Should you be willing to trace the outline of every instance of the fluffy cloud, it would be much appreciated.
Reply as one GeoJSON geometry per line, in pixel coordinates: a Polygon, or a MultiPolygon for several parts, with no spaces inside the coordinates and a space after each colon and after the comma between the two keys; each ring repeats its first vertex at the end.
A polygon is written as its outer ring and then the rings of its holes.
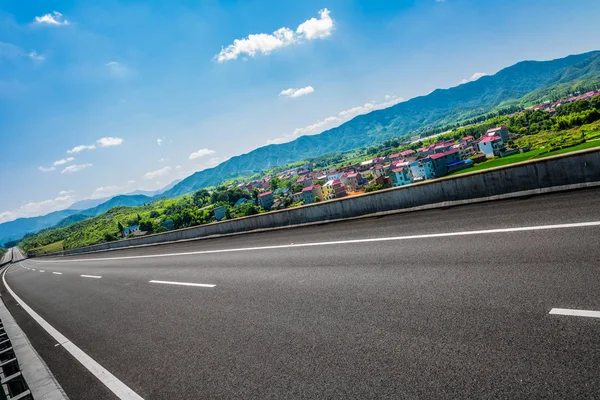
{"type": "Polygon", "coordinates": [[[162,138],[158,138],[156,141],[158,146],[161,146],[163,144],[163,140],[162,138]]]}
{"type": "Polygon", "coordinates": [[[102,147],[108,147],[121,145],[123,143],[123,139],[122,138],[110,137],[104,137],[96,141],[102,147]]]}
{"type": "Polygon", "coordinates": [[[70,194],[74,192],[73,190],[64,190],[59,192],[59,195],[64,196],[70,194]]]}
{"type": "Polygon", "coordinates": [[[97,147],[94,145],[79,145],[69,150],[67,150],[67,153],[71,154],[78,153],[84,150],[93,150],[97,147]]]}
{"type": "Polygon", "coordinates": [[[279,96],[284,96],[293,98],[302,96],[310,94],[314,92],[314,88],[311,86],[307,86],[303,88],[291,88],[284,90],[282,90],[279,94],[279,96]]]}
{"type": "Polygon", "coordinates": [[[363,105],[339,112],[337,116],[330,116],[305,127],[297,128],[291,133],[285,134],[280,137],[268,140],[266,144],[278,144],[288,142],[293,140],[300,136],[304,135],[321,133],[325,130],[338,126],[342,123],[351,119],[358,115],[365,114],[372,111],[389,107],[398,103],[404,100],[403,98],[392,95],[386,95],[383,101],[379,102],[370,102],[363,105]]]}
{"type": "Polygon", "coordinates": [[[330,36],[333,30],[334,26],[334,21],[331,19],[329,10],[325,8],[319,11],[320,19],[312,18],[299,25],[296,32],[300,37],[303,37],[309,40],[317,39],[321,39],[330,36]]]}
{"type": "Polygon", "coordinates": [[[330,35],[334,28],[334,22],[330,16],[330,11],[326,9],[319,10],[320,19],[312,18],[300,24],[295,32],[289,28],[283,27],[270,34],[263,33],[255,34],[251,34],[247,37],[242,39],[235,39],[233,43],[222,50],[214,58],[220,63],[236,59],[241,55],[247,55],[253,57],[258,53],[266,55],[277,49],[307,40],[321,39],[330,35]]]}
{"type": "Polygon", "coordinates": [[[61,174],[69,174],[81,171],[82,170],[93,166],[93,164],[80,164],[72,165],[67,167],[61,171],[61,174]]]}
{"type": "Polygon", "coordinates": [[[40,167],[37,168],[42,172],[50,172],[55,170],[55,168],[56,167],[52,166],[48,168],[40,166],[40,167]]]}
{"type": "Polygon", "coordinates": [[[488,73],[482,72],[476,72],[468,79],[462,79],[459,84],[463,84],[468,82],[475,81],[479,79],[484,76],[489,75],[488,73]]]}
{"type": "Polygon", "coordinates": [[[16,209],[2,212],[0,212],[0,223],[10,221],[22,217],[29,217],[43,215],[55,211],[65,209],[75,202],[74,196],[68,195],[62,195],[58,197],[38,202],[29,202],[16,209]]]}
{"type": "Polygon", "coordinates": [[[61,165],[66,164],[74,160],[74,158],[73,157],[69,157],[67,158],[55,161],[53,164],[53,166],[57,166],[61,165]]]}
{"type": "Polygon", "coordinates": [[[46,14],[42,16],[36,16],[34,24],[45,25],[51,25],[56,26],[65,25],[69,25],[69,23],[63,16],[60,12],[54,11],[52,13],[46,14]]]}
{"type": "Polygon", "coordinates": [[[100,187],[98,188],[92,193],[91,198],[97,199],[98,198],[110,197],[115,195],[118,194],[121,189],[119,186],[108,186],[104,187],[100,187]]]}
{"type": "Polygon", "coordinates": [[[164,176],[169,174],[171,170],[171,167],[167,166],[158,170],[149,172],[144,175],[142,179],[149,180],[164,176]]]}
{"type": "Polygon", "coordinates": [[[189,155],[189,159],[191,160],[195,159],[209,155],[213,154],[216,152],[214,150],[206,149],[199,149],[199,150],[189,155]]]}

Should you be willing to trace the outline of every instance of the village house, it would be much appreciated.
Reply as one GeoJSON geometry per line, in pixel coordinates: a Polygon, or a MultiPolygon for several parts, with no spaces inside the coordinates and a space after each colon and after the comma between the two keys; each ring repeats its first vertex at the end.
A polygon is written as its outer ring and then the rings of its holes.
{"type": "Polygon", "coordinates": [[[429,157],[432,162],[435,175],[436,179],[437,178],[447,175],[448,171],[447,165],[456,161],[460,161],[460,155],[458,149],[454,149],[443,153],[434,154],[429,157]]]}
{"type": "Polygon", "coordinates": [[[220,221],[225,218],[226,212],[226,207],[224,206],[218,206],[220,207],[216,207],[213,211],[214,211],[215,219],[218,221],[220,221]]]}
{"type": "Polygon", "coordinates": [[[392,186],[395,187],[401,186],[412,183],[413,179],[410,168],[408,162],[398,164],[394,169],[392,169],[389,174],[392,186]]]}
{"type": "Polygon", "coordinates": [[[396,161],[401,159],[401,154],[399,153],[394,153],[396,154],[392,154],[388,156],[389,161],[396,161]]]}
{"type": "Polygon", "coordinates": [[[258,196],[258,205],[263,208],[267,210],[269,210],[273,204],[274,199],[273,194],[270,190],[266,192],[260,193],[258,196]]]}
{"type": "Polygon", "coordinates": [[[122,236],[125,238],[138,232],[140,232],[139,229],[139,225],[133,225],[131,226],[125,227],[122,232],[122,236]]]}
{"type": "Polygon", "coordinates": [[[367,183],[363,176],[357,172],[351,173],[345,173],[342,177],[342,181],[348,191],[353,192],[357,192],[363,186],[367,183]]]}
{"type": "Polygon", "coordinates": [[[402,159],[407,160],[411,158],[415,158],[416,156],[416,152],[413,150],[409,150],[411,149],[403,151],[399,154],[401,155],[402,159]]]}
{"type": "Polygon", "coordinates": [[[313,185],[315,186],[310,186],[303,189],[302,192],[303,200],[304,204],[311,204],[315,202],[315,198],[320,198],[318,199],[323,200],[322,192],[321,187],[320,185],[313,185]]]}
{"type": "Polygon", "coordinates": [[[486,136],[480,140],[478,145],[480,151],[488,157],[498,156],[500,151],[504,148],[502,138],[499,136],[486,136]]]}
{"type": "Polygon", "coordinates": [[[486,136],[499,136],[502,140],[505,143],[509,141],[510,140],[509,133],[508,129],[506,125],[502,125],[502,126],[494,128],[488,129],[486,133],[486,136]]]}
{"type": "Polygon", "coordinates": [[[345,187],[341,180],[330,180],[323,185],[322,190],[322,195],[324,199],[328,199],[341,198],[347,195],[345,187]]]}
{"type": "Polygon", "coordinates": [[[432,160],[428,158],[425,158],[420,160],[412,162],[409,164],[414,181],[434,178],[435,174],[432,160]]]}

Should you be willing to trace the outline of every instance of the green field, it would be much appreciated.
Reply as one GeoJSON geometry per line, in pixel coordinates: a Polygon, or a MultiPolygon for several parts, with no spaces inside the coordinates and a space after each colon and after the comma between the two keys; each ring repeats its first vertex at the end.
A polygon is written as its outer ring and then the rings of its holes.
{"type": "Polygon", "coordinates": [[[63,240],[56,242],[43,246],[36,248],[31,250],[32,253],[39,254],[46,254],[51,253],[58,252],[63,250],[63,240]]]}
{"type": "Polygon", "coordinates": [[[545,149],[530,150],[529,152],[516,154],[509,156],[495,159],[481,163],[469,168],[455,172],[447,176],[452,176],[470,172],[492,168],[515,163],[552,156],[595,147],[600,147],[600,140],[596,139],[596,140],[589,141],[578,145],[549,152],[545,149]]]}

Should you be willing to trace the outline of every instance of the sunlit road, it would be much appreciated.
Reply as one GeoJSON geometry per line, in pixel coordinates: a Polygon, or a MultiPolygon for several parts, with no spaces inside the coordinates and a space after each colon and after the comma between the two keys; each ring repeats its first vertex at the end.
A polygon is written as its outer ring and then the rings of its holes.
{"type": "MultiPolygon", "coordinates": [[[[49,324],[138,395],[146,399],[350,399],[459,398],[592,398],[600,393],[600,320],[592,313],[600,310],[600,189],[591,189],[522,199],[373,218],[309,227],[56,259],[31,259],[12,265],[5,277],[10,288],[49,324]],[[587,316],[579,312],[552,309],[583,310],[593,312],[587,316]]],[[[3,290],[2,295],[16,318],[71,399],[110,398],[116,397],[50,336],[3,290]]]]}

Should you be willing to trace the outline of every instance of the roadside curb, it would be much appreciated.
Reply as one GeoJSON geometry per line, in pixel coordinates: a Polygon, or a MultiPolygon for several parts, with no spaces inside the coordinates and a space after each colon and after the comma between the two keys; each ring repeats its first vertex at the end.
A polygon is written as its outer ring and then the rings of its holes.
{"type": "MultiPolygon", "coordinates": [[[[0,303],[0,319],[10,340],[22,374],[26,381],[32,396],[36,400],[69,400],[62,388],[56,380],[46,364],[41,358],[25,334],[18,325],[4,303],[4,298],[0,303]]],[[[2,273],[9,269],[12,263],[2,273]]]]}
{"type": "Polygon", "coordinates": [[[67,257],[91,254],[110,252],[122,250],[151,247],[196,241],[257,233],[276,231],[280,230],[323,225],[333,223],[381,217],[391,215],[437,209],[447,208],[466,205],[514,199],[539,195],[598,187],[600,187],[600,181],[534,189],[491,196],[470,199],[441,202],[408,208],[373,213],[352,217],[327,220],[299,224],[257,229],[246,231],[223,234],[209,235],[201,237],[160,242],[156,243],[128,246],[111,249],[106,249],[70,254],[63,254],[53,253],[38,256],[30,259],[53,257],[67,257]]]}

